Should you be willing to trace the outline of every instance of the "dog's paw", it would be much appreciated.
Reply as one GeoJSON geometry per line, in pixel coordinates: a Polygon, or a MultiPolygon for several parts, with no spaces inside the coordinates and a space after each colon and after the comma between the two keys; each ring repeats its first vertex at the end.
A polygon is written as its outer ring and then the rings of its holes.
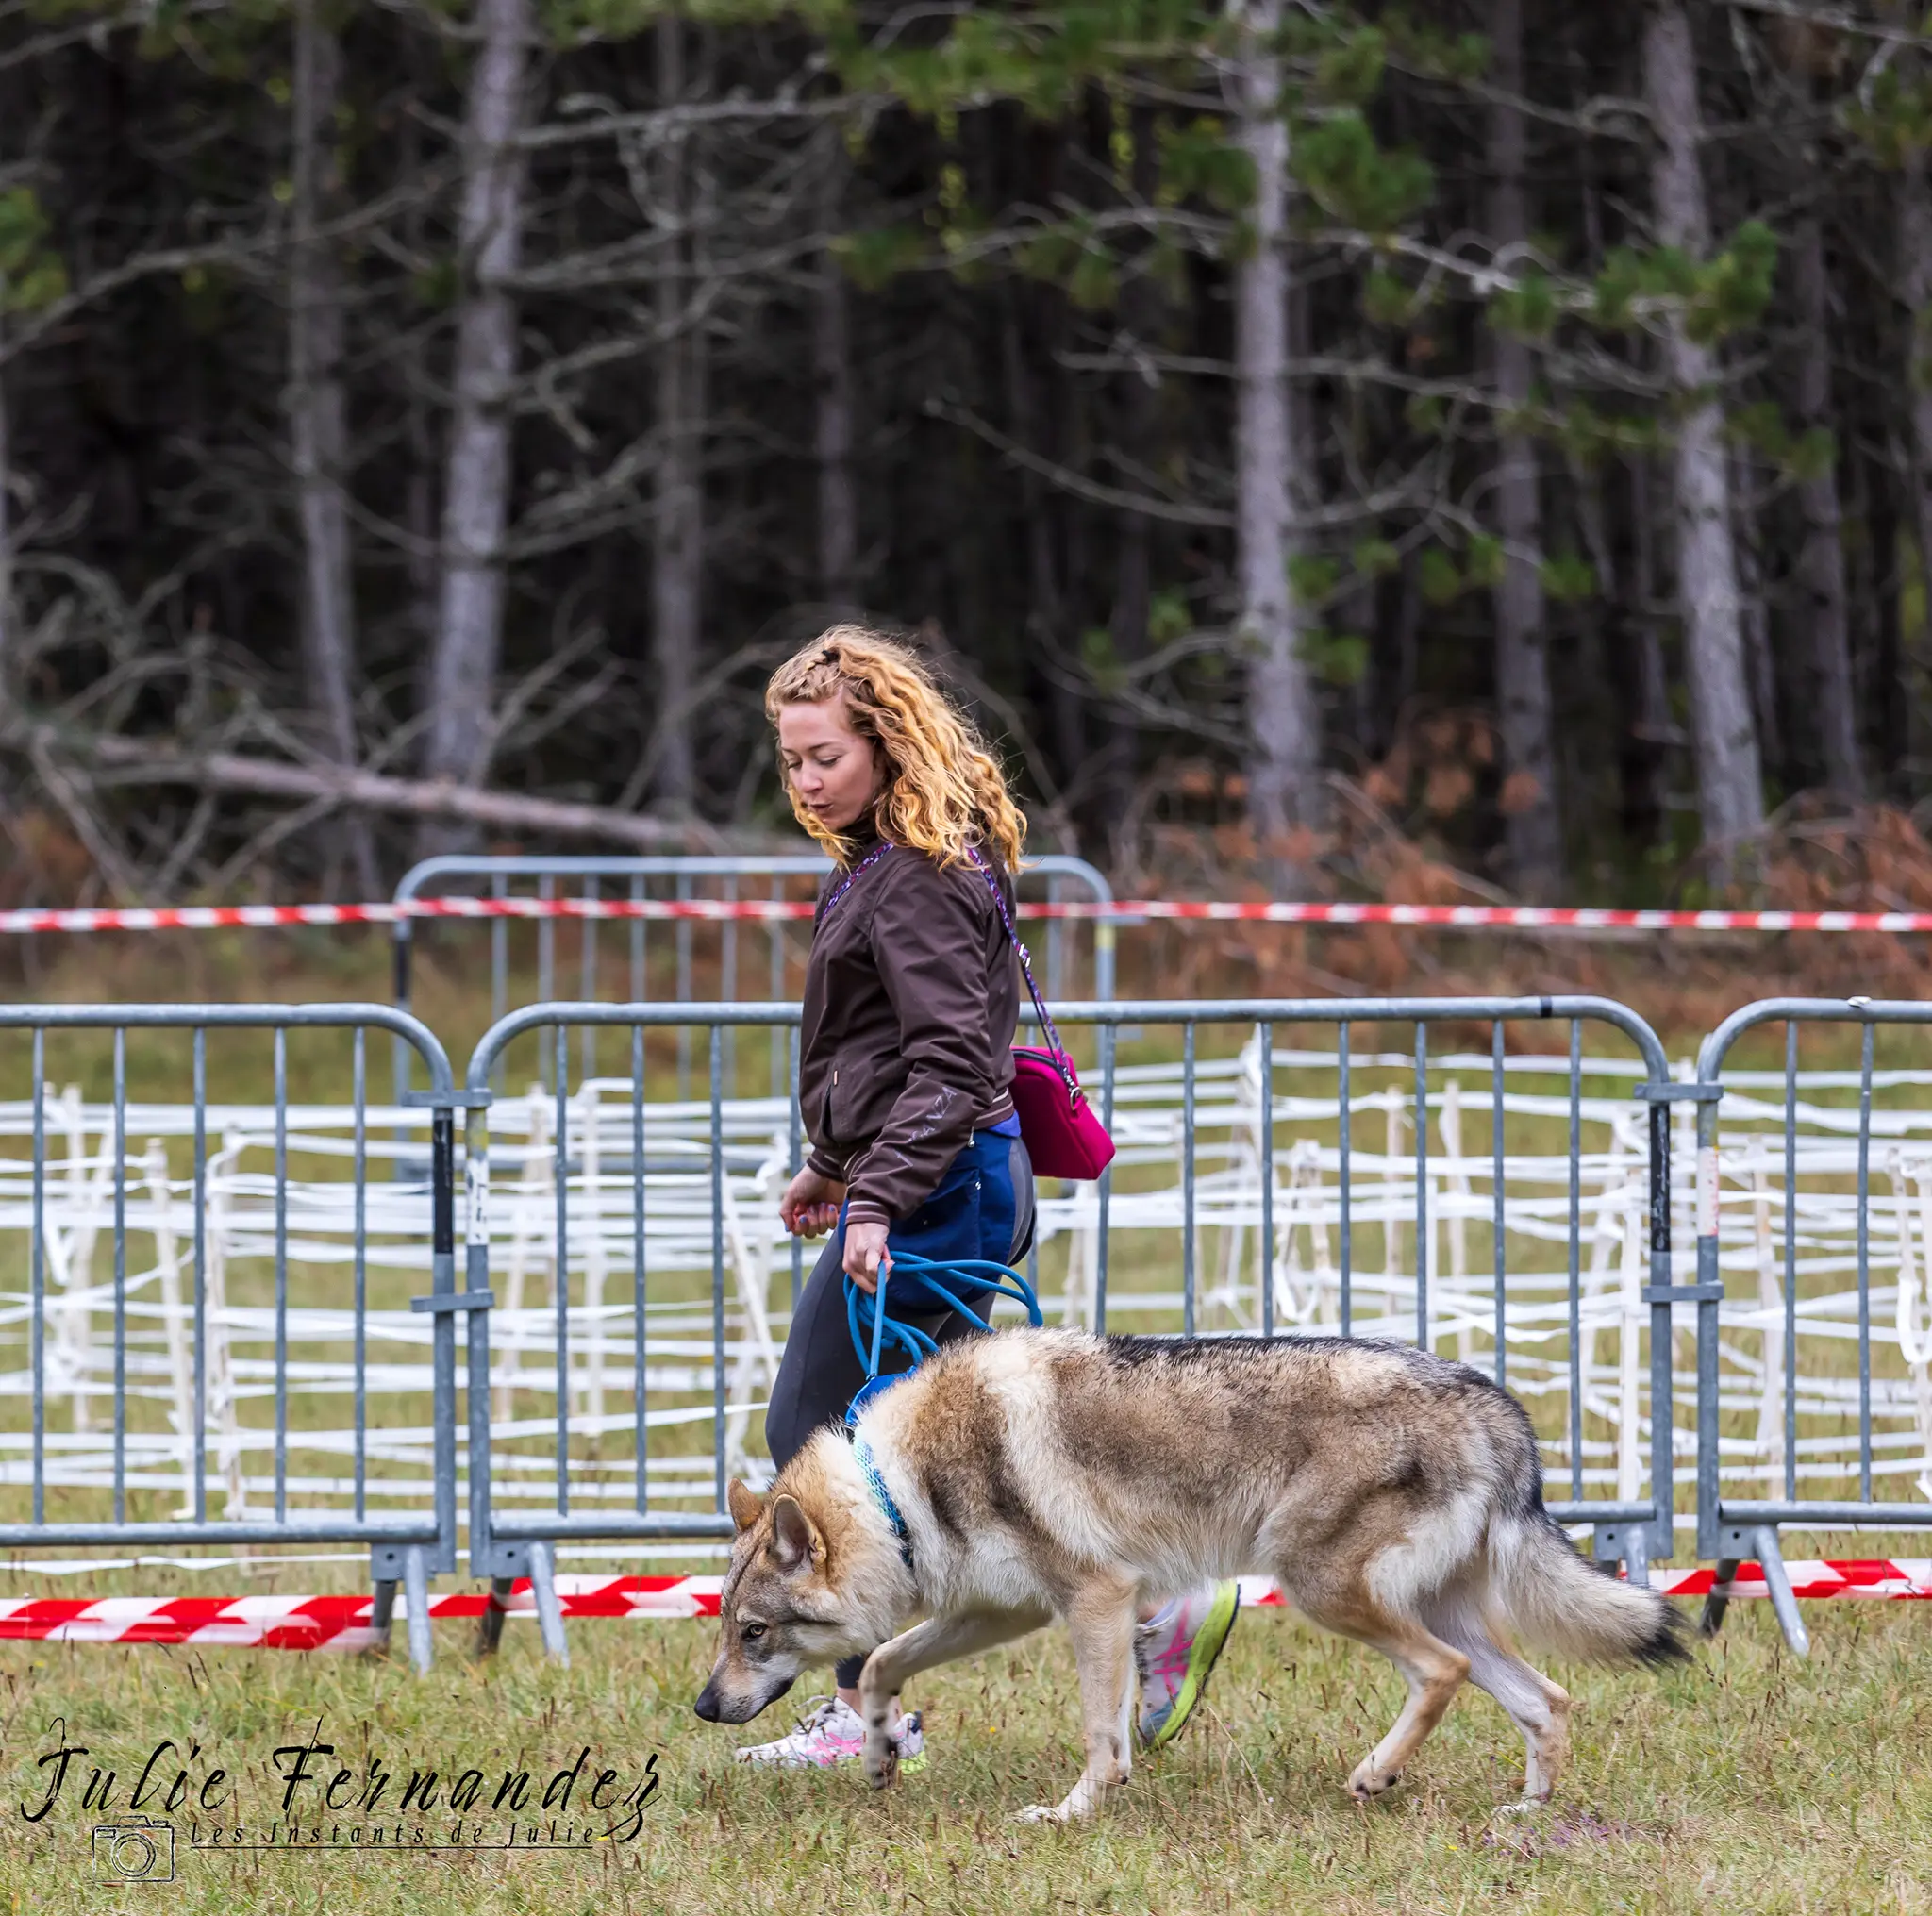
{"type": "Polygon", "coordinates": [[[1401,1771],[1389,1772],[1379,1769],[1372,1758],[1363,1759],[1351,1775],[1347,1788],[1350,1798],[1359,1804],[1365,1804],[1391,1790],[1401,1779],[1401,1771]]]}
{"type": "Polygon", "coordinates": [[[1061,1824],[1070,1820],[1065,1804],[1058,1805],[1033,1805],[1018,1812],[1014,1821],[1030,1824],[1061,1824]]]}
{"type": "Polygon", "coordinates": [[[897,1781],[900,1760],[899,1751],[894,1741],[883,1733],[868,1734],[863,1758],[866,1776],[874,1790],[891,1788],[897,1781]]]}
{"type": "Polygon", "coordinates": [[[1103,1783],[1083,1775],[1066,1798],[1055,1806],[1036,1805],[1020,1813],[1020,1821],[1031,1823],[1065,1824],[1091,1817],[1112,1791],[1103,1783]]]}

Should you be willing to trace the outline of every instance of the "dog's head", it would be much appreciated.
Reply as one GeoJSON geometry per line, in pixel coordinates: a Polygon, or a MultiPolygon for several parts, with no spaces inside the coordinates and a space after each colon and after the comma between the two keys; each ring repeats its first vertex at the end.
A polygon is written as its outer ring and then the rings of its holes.
{"type": "Polygon", "coordinates": [[[827,1538],[796,1495],[779,1491],[762,1500],[739,1480],[732,1480],[727,1502],[737,1529],[730,1568],[722,1592],[719,1645],[712,1674],[693,1705],[705,1721],[739,1724],[749,1721],[790,1690],[804,1668],[871,1649],[828,1574],[827,1538]]]}

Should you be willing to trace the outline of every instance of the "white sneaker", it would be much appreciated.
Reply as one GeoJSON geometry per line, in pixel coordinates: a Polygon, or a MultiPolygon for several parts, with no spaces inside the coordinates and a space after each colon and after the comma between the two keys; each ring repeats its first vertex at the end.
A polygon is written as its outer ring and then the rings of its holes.
{"type": "Polygon", "coordinates": [[[1195,1708],[1234,1623],[1240,1603],[1239,1584],[1231,1580],[1207,1586],[1169,1604],[1157,1618],[1136,1627],[1133,1648],[1141,1683],[1140,1734],[1144,1746],[1153,1751],[1174,1741],[1195,1708]]]}
{"type": "MultiPolygon", "coordinates": [[[[858,1713],[837,1696],[815,1699],[818,1707],[789,1735],[764,1744],[739,1748],[734,1755],[739,1762],[785,1767],[829,1767],[862,1758],[865,1727],[858,1713]]],[[[892,1740],[897,1747],[902,1773],[924,1767],[922,1717],[915,1712],[904,1715],[892,1740]]]]}

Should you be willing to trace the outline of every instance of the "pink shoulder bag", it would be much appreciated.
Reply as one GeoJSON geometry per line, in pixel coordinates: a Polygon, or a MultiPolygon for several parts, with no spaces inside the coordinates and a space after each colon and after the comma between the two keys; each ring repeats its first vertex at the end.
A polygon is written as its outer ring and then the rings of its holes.
{"type": "Polygon", "coordinates": [[[968,846],[967,856],[986,879],[1021,967],[1049,1048],[1044,1050],[1014,1045],[1011,1093],[1024,1142],[1036,1175],[1080,1180],[1096,1179],[1115,1156],[1116,1145],[1088,1102],[1034,980],[1027,948],[1019,941],[993,872],[975,848],[968,846]]]}

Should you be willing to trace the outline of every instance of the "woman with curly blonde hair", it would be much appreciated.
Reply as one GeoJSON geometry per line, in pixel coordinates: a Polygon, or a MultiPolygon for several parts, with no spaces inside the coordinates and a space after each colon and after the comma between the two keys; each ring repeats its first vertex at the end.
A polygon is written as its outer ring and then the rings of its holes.
{"type": "MultiPolygon", "coordinates": [[[[830,629],[775,671],[765,692],[787,792],[799,822],[835,859],[815,914],[803,1006],[798,1096],[812,1151],[780,1202],[785,1228],[800,1236],[833,1235],[801,1294],[766,1414],[767,1447],[780,1468],[822,1425],[841,1420],[865,1379],[849,1334],[843,1278],[872,1293],[893,1255],[1016,1261],[1033,1240],[1033,1176],[1010,1093],[1019,987],[1009,927],[1025,825],[999,766],[910,647],[866,629],[843,625],[830,629]]],[[[1150,1745],[1168,1741],[1187,1717],[1233,1619],[1232,1584],[1176,1601],[1136,1634],[1142,1681],[1141,1729],[1150,1745]]],[[[859,1758],[864,1736],[856,1700],[862,1657],[838,1666],[838,1691],[786,1739],[737,1752],[742,1760],[817,1767],[859,1758]]],[[[895,1728],[902,1765],[922,1756],[922,1724],[911,1715],[895,1728]]],[[[969,1321],[952,1313],[921,1325],[942,1343],[974,1332],[969,1321]]],[[[983,1311],[986,1292],[968,1291],[963,1302],[983,1311]]]]}

